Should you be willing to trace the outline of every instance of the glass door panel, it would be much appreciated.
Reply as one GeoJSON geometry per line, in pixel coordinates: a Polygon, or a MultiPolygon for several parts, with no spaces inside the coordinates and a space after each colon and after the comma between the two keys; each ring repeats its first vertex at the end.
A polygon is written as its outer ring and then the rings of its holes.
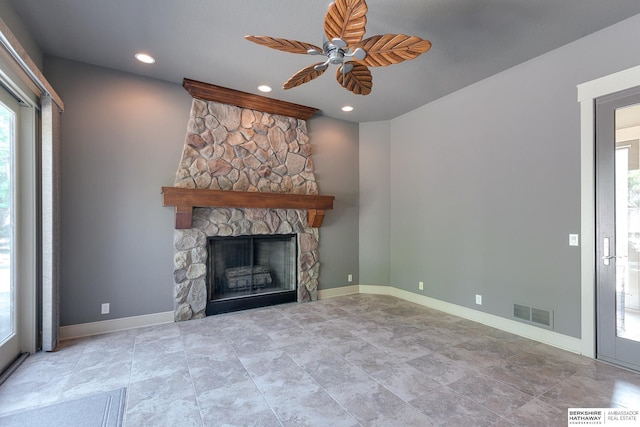
{"type": "Polygon", "coordinates": [[[616,269],[616,336],[640,342],[640,294],[639,290],[640,246],[640,154],[639,150],[640,136],[640,104],[616,109],[615,113],[616,133],[615,176],[615,213],[616,269]]]}
{"type": "Polygon", "coordinates": [[[17,115],[20,108],[14,98],[0,88],[0,370],[14,360],[19,352],[17,317],[17,306],[15,272],[15,234],[14,230],[15,214],[15,156],[17,120],[17,115]]]}
{"type": "Polygon", "coordinates": [[[11,213],[13,203],[12,190],[13,186],[12,179],[12,158],[15,123],[15,116],[12,110],[0,103],[0,343],[11,337],[15,332],[15,302],[12,275],[12,246],[13,242],[12,229],[12,217],[11,213]]]}

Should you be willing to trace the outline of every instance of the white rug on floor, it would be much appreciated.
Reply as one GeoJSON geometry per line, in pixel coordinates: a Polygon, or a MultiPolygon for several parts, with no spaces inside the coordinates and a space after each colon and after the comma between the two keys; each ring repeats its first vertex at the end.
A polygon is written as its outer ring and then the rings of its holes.
{"type": "Polygon", "coordinates": [[[0,426],[7,427],[62,427],[118,427],[122,426],[125,405],[126,387],[115,390],[96,394],[77,399],[43,407],[37,408],[0,417],[0,426]]]}

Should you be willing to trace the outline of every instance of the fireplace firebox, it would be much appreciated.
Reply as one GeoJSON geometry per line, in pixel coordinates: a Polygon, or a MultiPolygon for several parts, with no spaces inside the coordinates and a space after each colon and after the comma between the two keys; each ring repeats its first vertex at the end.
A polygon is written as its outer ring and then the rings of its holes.
{"type": "Polygon", "coordinates": [[[209,315],[288,302],[295,302],[297,298],[297,237],[294,233],[285,235],[259,235],[224,237],[209,237],[207,241],[208,259],[207,290],[208,298],[206,314],[209,315]]]}

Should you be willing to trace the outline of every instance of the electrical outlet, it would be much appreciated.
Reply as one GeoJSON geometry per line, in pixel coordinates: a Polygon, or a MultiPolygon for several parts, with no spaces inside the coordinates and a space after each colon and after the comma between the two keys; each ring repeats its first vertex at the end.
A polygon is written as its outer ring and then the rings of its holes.
{"type": "Polygon", "coordinates": [[[419,280],[418,285],[419,290],[424,290],[424,282],[420,281],[419,280]]]}
{"type": "Polygon", "coordinates": [[[101,314],[109,314],[110,310],[110,304],[108,303],[103,303],[101,306],[101,314]]]}
{"type": "Polygon", "coordinates": [[[476,294],[476,301],[475,301],[477,305],[482,305],[482,295],[476,294]]]}
{"type": "Polygon", "coordinates": [[[348,274],[348,281],[350,284],[353,280],[353,276],[352,274],[348,274]]]}

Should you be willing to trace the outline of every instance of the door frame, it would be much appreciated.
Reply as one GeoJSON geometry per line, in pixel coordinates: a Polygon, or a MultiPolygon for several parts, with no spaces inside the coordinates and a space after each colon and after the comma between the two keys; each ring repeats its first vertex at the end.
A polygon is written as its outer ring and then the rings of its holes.
{"type": "Polygon", "coordinates": [[[595,359],[596,354],[596,264],[595,190],[595,99],[610,94],[635,87],[640,86],[640,65],[632,68],[625,70],[584,83],[577,86],[578,100],[580,104],[581,164],[581,232],[582,236],[581,261],[581,354],[595,359]]]}

